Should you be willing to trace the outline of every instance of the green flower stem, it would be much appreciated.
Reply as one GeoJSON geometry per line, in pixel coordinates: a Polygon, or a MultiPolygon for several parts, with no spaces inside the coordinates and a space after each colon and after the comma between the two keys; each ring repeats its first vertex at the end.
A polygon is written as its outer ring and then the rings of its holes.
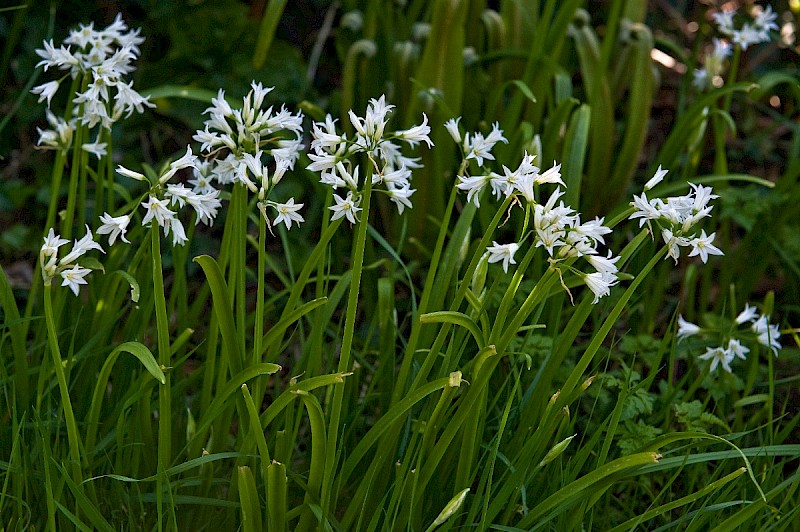
{"type": "Polygon", "coordinates": [[[68,188],[67,202],[61,227],[62,227],[61,234],[64,238],[70,239],[72,235],[73,225],[78,192],[78,185],[80,180],[83,136],[85,127],[79,126],[76,128],[73,140],[71,167],[68,188]]]}
{"type": "MultiPolygon", "coordinates": [[[[433,289],[444,246],[444,242],[448,232],[450,220],[458,192],[457,187],[453,186],[451,192],[442,221],[427,276],[418,308],[418,315],[426,314],[433,289]]],[[[423,324],[416,318],[412,324],[412,329],[392,398],[392,404],[397,403],[405,393],[405,386],[419,339],[423,324]]],[[[465,160],[460,167],[458,175],[463,175],[469,162],[465,160]]]]}
{"type": "MultiPolygon", "coordinates": [[[[726,138],[727,134],[726,121],[719,117],[715,116],[713,121],[715,148],[714,173],[718,175],[724,175],[728,173],[726,145],[726,138]]],[[[735,83],[741,58],[741,46],[735,44],[732,60],[731,58],[730,69],[726,83],[731,84],[735,83]]],[[[729,92],[724,95],[720,109],[725,113],[729,113],[733,94],[729,92]]]]}
{"type": "MultiPolygon", "coordinates": [[[[361,278],[363,267],[364,254],[369,216],[372,182],[372,173],[368,172],[364,178],[364,187],[362,195],[362,216],[358,223],[356,239],[353,246],[352,259],[352,270],[341,350],[338,367],[338,373],[345,373],[349,371],[351,363],[351,355],[361,278]]],[[[327,455],[328,459],[325,464],[321,494],[321,504],[323,516],[328,514],[336,462],[338,436],[342,405],[345,388],[345,383],[334,388],[333,401],[331,406],[327,442],[327,455]]]]}
{"type": "MultiPolygon", "coordinates": [[[[572,400],[572,393],[606,337],[625,309],[634,293],[638,287],[668,251],[667,246],[663,246],[651,259],[631,283],[620,298],[587,347],[583,355],[562,387],[560,396],[556,405],[559,408],[564,406],[572,400]]],[[[554,411],[559,410],[554,407],[554,411]]]]}
{"type": "Polygon", "coordinates": [[[52,301],[52,287],[50,283],[46,283],[44,289],[44,306],[48,340],[61,397],[68,437],[70,461],[72,466],[73,478],[77,484],[82,482],[81,465],[81,443],[70,397],[56,332],[52,301]]]}
{"type": "MultiPolygon", "coordinates": [[[[233,231],[230,242],[231,247],[228,284],[231,288],[231,294],[234,300],[235,323],[240,333],[238,340],[239,344],[239,352],[243,357],[245,353],[245,330],[244,326],[246,318],[245,283],[245,267],[247,216],[247,190],[244,185],[234,185],[229,213],[233,216],[233,231]]],[[[239,360],[238,364],[243,364],[245,360],[239,360]]]]}
{"type": "MultiPolygon", "coordinates": [[[[266,222],[259,212],[259,229],[257,275],[257,288],[254,331],[254,342],[252,360],[253,365],[259,362],[262,352],[262,345],[264,322],[264,305],[266,258],[266,222]]],[[[243,327],[243,323],[238,326],[243,327]]]]}
{"type": "MultiPolygon", "coordinates": [[[[107,180],[107,193],[106,208],[108,213],[114,213],[115,209],[115,172],[113,164],[113,136],[109,132],[105,132],[103,138],[107,143],[107,156],[102,160],[106,164],[105,177],[107,180]]],[[[96,213],[96,219],[101,212],[97,208],[96,213]]]]}
{"type": "Polygon", "coordinates": [[[171,429],[172,425],[171,406],[171,397],[170,348],[167,313],[163,279],[159,229],[158,223],[151,223],[151,241],[155,315],[156,319],[158,352],[158,361],[165,374],[165,384],[159,387],[159,423],[158,446],[158,468],[160,474],[169,468],[171,461],[171,429]]]}

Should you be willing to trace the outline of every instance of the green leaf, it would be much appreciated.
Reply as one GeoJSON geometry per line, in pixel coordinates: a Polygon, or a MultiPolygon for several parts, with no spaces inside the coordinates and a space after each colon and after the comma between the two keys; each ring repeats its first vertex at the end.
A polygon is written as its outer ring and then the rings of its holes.
{"type": "Polygon", "coordinates": [[[204,270],[212,292],[213,307],[217,317],[225,349],[228,355],[228,363],[232,374],[240,374],[244,363],[244,354],[240,350],[239,334],[233,320],[233,313],[230,307],[231,298],[229,290],[218,264],[211,256],[201,255],[194,259],[204,270]]]}
{"type": "Polygon", "coordinates": [[[131,300],[136,304],[139,300],[141,292],[138,282],[134,277],[127,272],[122,270],[116,270],[114,273],[124,278],[129,284],[131,288],[131,300]]]}
{"type": "Polygon", "coordinates": [[[238,484],[239,498],[241,506],[242,520],[242,527],[245,532],[261,532],[262,528],[262,519],[255,479],[249,467],[241,465],[238,469],[238,484]]]}
{"type": "Polygon", "coordinates": [[[485,341],[483,332],[479,328],[477,324],[468,315],[455,311],[438,311],[421,315],[419,319],[421,323],[449,323],[461,326],[467,329],[474,337],[479,348],[485,347],[485,341]]]}

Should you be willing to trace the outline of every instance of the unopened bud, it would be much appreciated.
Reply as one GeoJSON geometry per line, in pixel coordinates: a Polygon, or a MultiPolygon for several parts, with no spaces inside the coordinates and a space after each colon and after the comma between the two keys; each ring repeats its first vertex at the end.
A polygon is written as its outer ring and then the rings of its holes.
{"type": "Polygon", "coordinates": [[[567,447],[573,438],[577,436],[577,433],[569,437],[568,437],[555,445],[545,456],[539,464],[539,467],[542,467],[550,462],[559,456],[567,447]]]}

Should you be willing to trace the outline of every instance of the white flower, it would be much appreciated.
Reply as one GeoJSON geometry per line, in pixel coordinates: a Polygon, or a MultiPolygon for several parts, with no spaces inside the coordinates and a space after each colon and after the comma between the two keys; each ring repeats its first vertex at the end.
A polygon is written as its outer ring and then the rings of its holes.
{"type": "Polygon", "coordinates": [[[776,357],[780,348],[781,350],[780,337],[781,335],[777,324],[769,324],[769,316],[762,315],[752,324],[751,328],[757,335],[757,341],[761,344],[770,348],[776,357]]]}
{"type": "Polygon", "coordinates": [[[334,212],[330,220],[332,221],[345,216],[351,224],[356,224],[356,213],[362,209],[355,204],[352,191],[349,191],[345,199],[343,199],[336,194],[332,195],[336,203],[337,204],[328,208],[334,212]]]}
{"type": "Polygon", "coordinates": [[[615,285],[619,282],[615,275],[604,272],[597,272],[595,273],[584,275],[584,281],[585,283],[593,293],[595,297],[592,304],[596,304],[600,298],[610,295],[610,287],[615,285]]]}
{"type": "Polygon", "coordinates": [[[661,182],[669,171],[662,168],[660,164],[657,170],[653,177],[649,180],[647,182],[644,186],[644,190],[647,191],[651,189],[661,182]]]}
{"type": "Polygon", "coordinates": [[[730,361],[733,359],[734,355],[721,347],[710,348],[709,347],[704,355],[700,355],[699,358],[703,360],[710,360],[711,362],[709,371],[713,373],[720,363],[727,372],[731,373],[730,361]]]}
{"type": "Polygon", "coordinates": [[[82,149],[87,152],[91,154],[96,156],[98,160],[107,155],[107,143],[103,142],[95,142],[93,143],[85,143],[82,145],[82,149]]]}
{"type": "Polygon", "coordinates": [[[95,249],[105,253],[101,246],[96,242],[94,242],[92,233],[88,225],[86,225],[86,234],[80,240],[76,240],[70,253],[61,259],[60,264],[64,265],[68,265],[73,263],[80,257],[90,250],[95,249]]]}
{"type": "Polygon", "coordinates": [[[493,241],[493,245],[487,247],[487,251],[489,254],[488,262],[493,263],[502,261],[503,270],[507,273],[509,264],[516,264],[514,257],[515,252],[519,249],[519,244],[513,243],[500,245],[495,241],[493,241]]]}
{"type": "Polygon", "coordinates": [[[278,224],[282,222],[285,224],[287,229],[291,229],[292,221],[297,222],[298,225],[304,221],[304,218],[298,212],[305,204],[294,204],[294,198],[290,198],[286,203],[274,203],[273,205],[279,213],[277,217],[274,219],[274,223],[278,224]]]}
{"type": "Polygon", "coordinates": [[[394,202],[398,209],[398,213],[402,214],[405,207],[412,208],[412,204],[409,198],[417,189],[411,189],[409,185],[406,182],[405,186],[398,188],[388,187],[387,191],[392,202],[394,202]]]}
{"type": "Polygon", "coordinates": [[[499,129],[499,124],[494,122],[493,128],[489,135],[485,137],[480,133],[474,133],[471,142],[469,134],[464,135],[463,147],[466,154],[466,159],[475,159],[480,167],[484,165],[484,159],[493,160],[495,159],[491,152],[495,144],[501,141],[507,144],[508,140],[503,135],[503,131],[499,129]]]}
{"type": "Polygon", "coordinates": [[[736,318],[735,322],[739,325],[749,321],[753,321],[758,318],[757,307],[751,307],[747,302],[745,308],[736,318]]]}
{"type": "Polygon", "coordinates": [[[454,119],[450,119],[444,123],[444,126],[450,135],[457,144],[460,144],[462,139],[461,134],[458,127],[458,123],[461,118],[460,116],[454,119]]]}
{"type": "Polygon", "coordinates": [[[45,100],[47,101],[47,106],[49,109],[51,102],[52,98],[57,91],[59,87],[59,81],[53,81],[34,87],[31,91],[31,93],[39,95],[38,104],[45,100]]]}
{"type": "Polygon", "coordinates": [[[53,228],[50,228],[48,234],[44,239],[44,243],[40,251],[41,254],[47,257],[53,257],[57,255],[59,247],[69,242],[69,240],[61,238],[60,235],[55,235],[53,228]]]}
{"type": "Polygon", "coordinates": [[[141,204],[147,211],[142,221],[143,226],[147,225],[151,220],[155,219],[158,225],[167,229],[169,221],[175,217],[176,213],[168,208],[169,200],[165,199],[159,200],[156,196],[149,196],[147,201],[141,204]]]}
{"type": "Polygon", "coordinates": [[[117,173],[130,178],[141,181],[148,181],[145,175],[141,173],[130,170],[120,165],[116,169],[117,173]]]}
{"type": "Polygon", "coordinates": [[[678,330],[677,335],[679,340],[699,333],[701,329],[698,325],[692,323],[685,320],[682,315],[679,315],[678,322],[678,330]]]}
{"type": "Polygon", "coordinates": [[[693,248],[688,257],[699,255],[703,263],[707,263],[708,255],[724,255],[724,253],[712,244],[716,233],[706,236],[705,230],[702,229],[701,236],[690,240],[689,243],[693,248]]]}
{"type": "Polygon", "coordinates": [[[739,340],[731,338],[729,341],[727,349],[728,353],[743,360],[746,360],[746,355],[750,350],[750,349],[742,345],[739,340]]]}
{"type": "Polygon", "coordinates": [[[675,235],[670,229],[662,229],[662,237],[668,248],[668,256],[673,258],[676,264],[680,256],[680,252],[679,247],[683,246],[684,247],[689,245],[689,241],[687,238],[675,235]]]}
{"type": "Polygon", "coordinates": [[[407,141],[411,146],[415,146],[419,142],[425,142],[430,149],[433,145],[433,144],[429,137],[430,129],[428,125],[426,113],[423,113],[423,119],[422,123],[407,130],[399,131],[395,133],[396,138],[407,141]]]}
{"type": "Polygon", "coordinates": [[[183,225],[177,217],[173,217],[168,220],[167,225],[163,225],[164,229],[165,237],[171,229],[173,238],[173,246],[177,245],[181,245],[185,244],[188,240],[183,225]]]}
{"type": "Polygon", "coordinates": [[[109,238],[108,242],[109,246],[113,246],[118,236],[122,242],[130,243],[125,237],[128,225],[130,221],[130,217],[127,215],[116,217],[112,217],[109,213],[105,213],[100,216],[100,221],[104,223],[97,230],[97,234],[108,234],[109,238]]]}
{"type": "Polygon", "coordinates": [[[480,193],[490,179],[490,175],[481,175],[468,177],[458,176],[459,183],[455,186],[461,190],[467,191],[467,201],[473,201],[477,207],[480,207],[479,199],[480,193]]]}
{"type": "Polygon", "coordinates": [[[612,258],[610,250],[606,258],[596,255],[586,255],[587,260],[598,272],[611,274],[615,274],[619,271],[616,265],[620,258],[619,256],[612,258]]]}
{"type": "Polygon", "coordinates": [[[63,270],[60,274],[63,280],[61,286],[68,286],[76,296],[79,294],[79,285],[83,285],[88,284],[84,277],[92,271],[89,269],[76,265],[71,268],[63,270]]]}

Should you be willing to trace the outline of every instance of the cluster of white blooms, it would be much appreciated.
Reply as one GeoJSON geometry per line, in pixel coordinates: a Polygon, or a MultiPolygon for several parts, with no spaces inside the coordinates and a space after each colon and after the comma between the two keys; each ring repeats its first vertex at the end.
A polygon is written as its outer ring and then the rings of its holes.
{"type": "Polygon", "coordinates": [[[77,263],[78,259],[90,250],[95,249],[105,253],[101,246],[95,242],[91,231],[87,224],[85,236],[79,240],[75,240],[72,248],[69,253],[64,256],[59,260],[58,255],[58,249],[70,241],[55,234],[51,227],[41,248],[39,256],[42,274],[45,285],[50,285],[54,277],[59,276],[63,279],[61,286],[68,286],[77,297],[80,285],[88,284],[85,278],[92,270],[81,266],[77,263]]]}
{"type": "Polygon", "coordinates": [[[730,38],[733,44],[741,46],[742,50],[746,50],[750,45],[771,41],[770,31],[777,30],[778,26],[776,23],[777,15],[768,4],[765,8],[755,5],[756,13],[752,16],[741,16],[745,21],[737,25],[737,10],[715,12],[712,17],[717,26],[720,33],[730,38]]]}
{"type": "MultiPolygon", "coordinates": [[[[605,244],[603,236],[610,233],[611,229],[603,225],[603,217],[582,223],[580,214],[559,200],[565,194],[560,187],[556,189],[545,204],[538,202],[534,194],[534,187],[544,184],[553,184],[567,187],[561,178],[561,165],[557,164],[543,172],[533,164],[536,156],[525,153],[519,166],[513,171],[502,164],[503,175],[483,168],[485,160],[494,160],[491,150],[497,142],[507,142],[497,124],[493,125],[491,133],[485,137],[479,133],[461,135],[458,125],[458,119],[447,121],[445,125],[452,138],[462,147],[464,160],[474,159],[484,172],[480,175],[471,175],[458,176],[457,188],[467,192],[467,199],[479,207],[479,199],[483,189],[489,186],[496,199],[513,195],[521,196],[533,210],[533,218],[535,247],[544,247],[553,262],[572,258],[583,257],[596,269],[595,273],[587,274],[575,270],[595,295],[594,303],[610,293],[610,287],[617,284],[617,257],[598,255],[598,244],[605,244]]],[[[487,248],[490,263],[501,262],[506,273],[509,264],[515,264],[514,255],[522,243],[499,244],[493,241],[493,245],[487,248]]]]}
{"type": "Polygon", "coordinates": [[[312,162],[306,169],[322,173],[320,181],[336,190],[345,188],[347,192],[344,198],[335,192],[333,197],[336,204],[329,208],[333,211],[332,220],[345,217],[352,223],[356,223],[356,215],[361,209],[362,186],[359,180],[359,167],[351,162],[351,157],[360,153],[367,154],[373,166],[370,170],[372,185],[384,184],[384,191],[402,214],[405,207],[412,208],[410,197],[416,190],[409,187],[413,169],[420,167],[419,158],[411,158],[403,155],[400,144],[394,141],[402,141],[413,147],[424,141],[429,148],[433,145],[429,137],[430,130],[424,113],[422,123],[406,130],[392,132],[386,131],[389,115],[394,106],[386,103],[384,94],[378,99],[370,99],[365,117],[359,117],[350,109],[349,119],[356,133],[353,139],[348,139],[345,133],[337,133],[335,120],[328,115],[324,122],[316,122],[313,126],[310,158],[312,162]]]}
{"type": "MultiPolygon", "coordinates": [[[[30,92],[39,95],[39,102],[46,100],[49,108],[53,97],[66,77],[81,77],[85,90],[76,93],[72,101],[78,106],[75,119],[66,124],[73,128],[77,122],[92,128],[98,125],[108,129],[123,116],[128,117],[135,111],[141,114],[145,106],[154,107],[152,103],[133,89],[133,81],[128,82],[124,79],[135,70],[133,63],[139,55],[139,46],[144,40],[139,34],[139,30],[130,30],[119,14],[112,24],[101,30],[95,30],[92,23],[72,30],[61,46],[56,47],[52,40],[44,42],[44,48],[35,51],[42,59],[37,66],[43,66],[45,71],[52,67],[69,73],[60,79],[37,86],[30,92]]],[[[96,155],[105,154],[105,143],[97,142],[84,145],[84,149],[96,155]]],[[[52,147],[47,141],[50,134],[43,136],[39,143],[52,147]]]]}
{"type": "Polygon", "coordinates": [[[267,206],[279,212],[273,223],[283,223],[290,229],[293,222],[304,222],[303,217],[298,212],[304,204],[296,204],[293,197],[285,203],[279,203],[268,199],[273,189],[288,171],[293,169],[302,149],[303,117],[301,112],[294,114],[282,106],[277,112],[272,106],[265,107],[265,96],[274,89],[252,81],[250,91],[243,99],[241,108],[234,108],[226,101],[224,91],[220,90],[216,98],[212,98],[212,106],[203,112],[210,115],[203,129],[196,132],[194,139],[202,144],[201,149],[209,157],[216,157],[194,165],[194,179],[190,181],[195,193],[208,193],[214,189],[214,182],[223,185],[234,183],[246,186],[250,191],[258,196],[258,207],[265,219],[270,222],[266,212],[267,206]]]}
{"type": "Polygon", "coordinates": [[[725,59],[731,55],[731,46],[726,42],[715,37],[713,40],[713,51],[707,54],[704,60],[703,67],[695,70],[694,74],[693,85],[700,90],[706,90],[713,86],[721,86],[722,82],[722,76],[725,71],[725,59]]]}
{"type": "Polygon", "coordinates": [[[731,44],[740,46],[742,50],[746,50],[750,45],[767,42],[771,40],[770,32],[779,28],[776,22],[777,14],[773,12],[771,6],[767,5],[764,9],[755,5],[755,16],[739,15],[736,10],[720,11],[711,15],[720,33],[725,36],[727,40],[713,38],[713,50],[704,57],[703,67],[695,70],[694,74],[693,85],[700,90],[723,86],[722,76],[725,70],[725,59],[731,55],[732,48],[731,44]]]}
{"type": "MultiPolygon", "coordinates": [[[[662,198],[648,199],[644,191],[641,196],[634,196],[631,205],[636,209],[629,219],[639,219],[641,228],[646,222],[652,233],[651,221],[657,225],[668,248],[668,254],[677,263],[680,256],[680,247],[693,247],[688,257],[699,256],[705,264],[709,255],[724,255],[722,251],[713,245],[716,232],[708,236],[703,229],[699,236],[694,228],[699,221],[709,216],[713,207],[708,204],[719,195],[712,194],[712,188],[689,183],[692,190],[688,195],[667,198],[665,202],[662,198]]],[[[656,177],[660,180],[666,172],[659,167],[656,177]]],[[[655,177],[649,183],[657,181],[655,177]]]]}
{"type": "MultiPolygon", "coordinates": [[[[146,195],[146,200],[140,205],[146,210],[141,225],[147,225],[154,220],[164,231],[165,236],[172,232],[173,245],[184,245],[188,240],[182,223],[178,217],[177,209],[188,205],[193,208],[196,214],[195,224],[202,223],[211,225],[221,205],[219,198],[220,192],[215,189],[205,192],[196,192],[182,184],[170,184],[169,182],[180,169],[194,168],[197,163],[197,158],[188,146],[186,154],[169,165],[155,181],[146,195]]],[[[131,218],[130,214],[114,217],[105,212],[100,219],[103,223],[97,233],[109,235],[109,245],[113,245],[117,237],[126,242],[125,234],[131,218]]],[[[116,171],[122,175],[141,181],[147,181],[147,177],[143,174],[128,169],[120,165],[116,171]]]]}
{"type": "MultiPolygon", "coordinates": [[[[767,315],[759,315],[757,309],[746,304],[744,309],[735,319],[733,325],[726,330],[720,346],[706,347],[706,353],[698,357],[703,360],[711,360],[710,370],[713,372],[720,364],[728,373],[732,372],[730,364],[736,357],[744,361],[750,349],[741,343],[753,339],[760,344],[771,349],[776,357],[781,348],[780,339],[781,335],[777,324],[771,324],[767,315]],[[749,332],[740,326],[749,324],[749,332]]],[[[721,335],[720,331],[713,328],[704,328],[687,321],[679,315],[677,336],[679,340],[696,335],[721,335]]]]}

